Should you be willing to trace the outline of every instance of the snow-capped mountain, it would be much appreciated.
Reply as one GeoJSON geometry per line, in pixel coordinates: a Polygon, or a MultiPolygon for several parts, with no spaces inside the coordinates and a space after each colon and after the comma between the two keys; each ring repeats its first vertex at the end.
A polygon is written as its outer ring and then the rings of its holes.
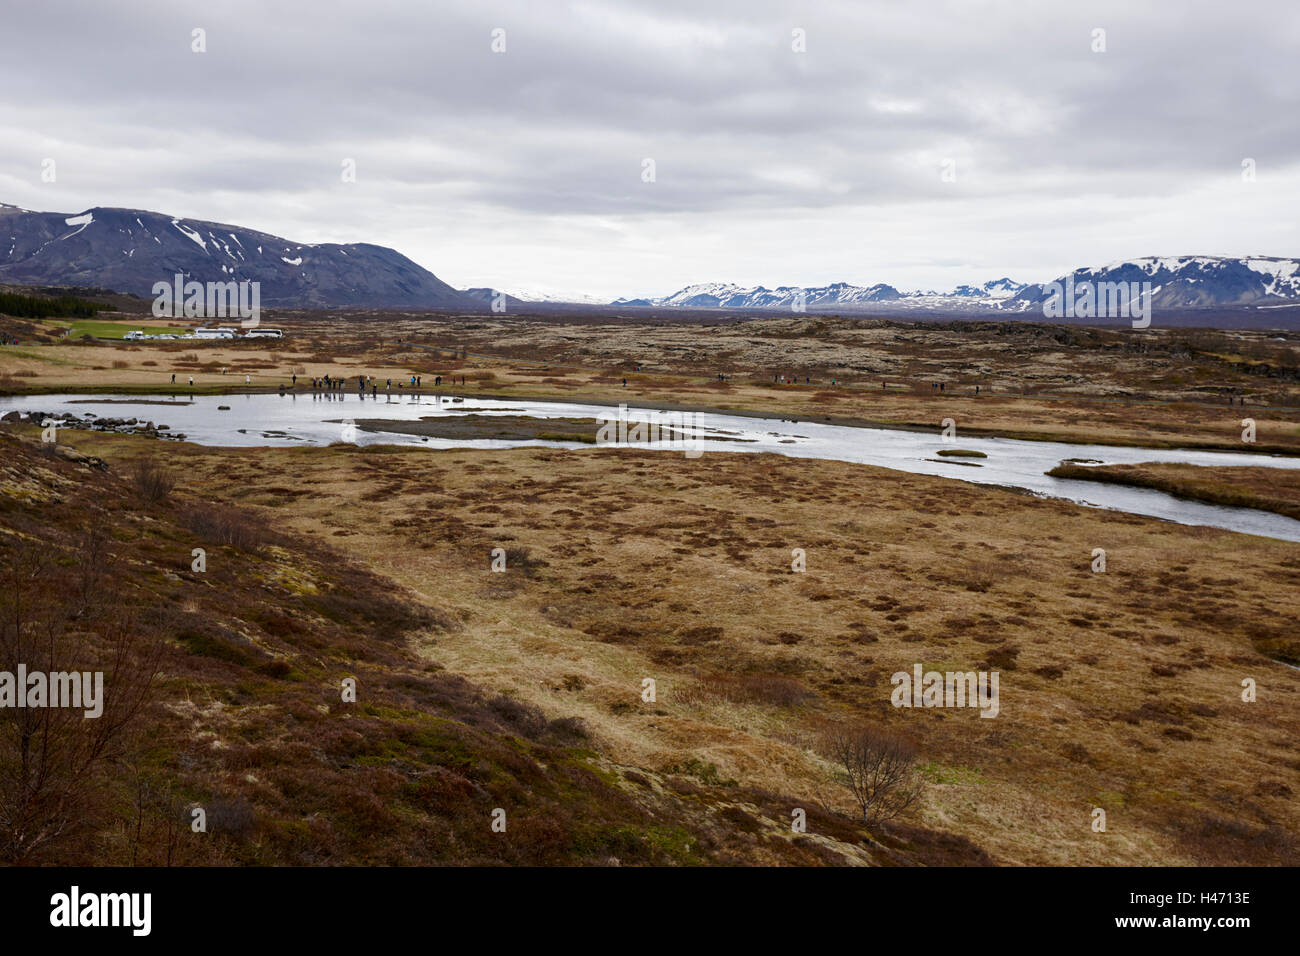
{"type": "MultiPolygon", "coordinates": [[[[416,308],[485,311],[499,295],[492,289],[456,290],[395,250],[370,244],[302,244],[242,227],[173,217],[140,210],[98,207],[76,214],[34,212],[0,203],[0,283],[96,287],[152,298],[155,282],[171,283],[177,273],[197,282],[259,281],[262,305],[297,307],[416,308]]],[[[841,282],[815,287],[744,287],[729,283],[699,283],[658,298],[623,298],[607,304],[589,296],[507,291],[506,303],[511,313],[531,304],[600,307],[713,308],[745,310],[959,314],[1033,313],[1054,295],[1055,285],[1094,283],[1149,283],[1153,310],[1300,305],[1300,258],[1178,256],[1140,258],[1077,270],[1050,283],[1025,285],[1005,277],[976,285],[961,285],[950,292],[904,291],[884,283],[864,286],[841,282]]]]}
{"type": "Polygon", "coordinates": [[[481,309],[481,305],[392,249],[368,244],[303,244],[237,226],[176,218],[148,211],[97,207],[78,214],[33,212],[0,203],[0,283],[99,287],[152,298],[155,282],[171,283],[178,272],[197,282],[259,281],[262,306],[481,309]]]}
{"type": "Polygon", "coordinates": [[[614,304],[631,304],[645,301],[654,306],[707,307],[742,309],[789,309],[801,300],[806,307],[865,303],[896,300],[900,297],[899,291],[891,286],[880,284],[864,287],[841,283],[820,287],[800,287],[786,286],[769,289],[762,286],[747,288],[727,283],[705,283],[686,287],[668,296],[649,300],[620,300],[614,304]]]}
{"type": "Polygon", "coordinates": [[[526,303],[557,304],[601,305],[608,304],[606,300],[600,297],[577,293],[548,293],[513,288],[504,290],[510,297],[526,303]]]}
{"type": "Polygon", "coordinates": [[[969,307],[975,305],[990,309],[997,303],[1018,293],[1025,286],[1004,278],[985,283],[981,286],[962,286],[950,293],[945,294],[929,291],[902,293],[893,286],[881,283],[870,286],[860,286],[843,282],[817,287],[784,286],[771,289],[762,286],[747,288],[727,283],[707,283],[688,286],[668,296],[649,299],[621,299],[609,304],[626,306],[639,305],[701,308],[768,309],[790,310],[798,303],[809,309],[901,308],[969,307]]]}
{"type": "MultiPolygon", "coordinates": [[[[895,287],[883,284],[866,287],[840,283],[819,287],[742,288],[728,283],[694,284],[662,298],[617,300],[610,305],[791,310],[802,292],[804,308],[811,311],[844,311],[958,313],[998,314],[1007,312],[1028,314],[1042,309],[1044,302],[1054,294],[1053,283],[1025,285],[1005,277],[977,285],[961,285],[946,294],[927,289],[901,293],[895,287]]],[[[1063,288],[1068,281],[1077,289],[1083,283],[1150,283],[1152,309],[1179,310],[1232,307],[1264,307],[1300,301],[1300,259],[1272,257],[1243,257],[1181,256],[1140,258],[1092,268],[1081,268],[1054,281],[1063,288]]]]}
{"type": "MultiPolygon", "coordinates": [[[[1272,257],[1243,257],[1182,256],[1178,257],[1145,257],[1092,268],[1081,268],[1054,281],[1063,289],[1068,280],[1076,290],[1083,283],[1151,283],[1152,309],[1179,309],[1236,306],[1266,306],[1300,299],[1300,259],[1272,257]]],[[[1013,312],[1037,310],[1053,294],[1052,283],[1026,286],[1002,305],[1013,312]]]]}
{"type": "Polygon", "coordinates": [[[1025,284],[1003,277],[1003,278],[986,282],[979,288],[979,292],[971,293],[976,297],[985,297],[998,300],[1012,297],[1024,288],[1025,284]]]}

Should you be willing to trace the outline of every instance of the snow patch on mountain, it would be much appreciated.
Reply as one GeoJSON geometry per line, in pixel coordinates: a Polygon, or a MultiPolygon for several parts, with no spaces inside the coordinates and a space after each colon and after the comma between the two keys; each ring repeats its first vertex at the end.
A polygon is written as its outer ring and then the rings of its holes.
{"type": "Polygon", "coordinates": [[[192,220],[142,210],[98,207],[77,214],[30,212],[0,204],[0,234],[9,239],[8,252],[0,245],[0,283],[97,287],[151,297],[155,282],[171,282],[178,272],[193,281],[251,280],[262,284],[262,304],[305,308],[340,307],[452,309],[478,311],[480,306],[396,251],[373,245],[300,244],[239,226],[192,220]],[[315,255],[338,249],[339,255],[315,255]]]}
{"type": "Polygon", "coordinates": [[[816,287],[784,286],[770,289],[764,286],[744,287],[729,283],[701,283],[688,286],[669,295],[657,298],[615,300],[611,305],[644,305],[697,308],[814,310],[878,308],[968,309],[975,308],[992,309],[1024,288],[1024,284],[1004,278],[987,282],[980,286],[961,285],[951,293],[939,293],[932,290],[919,290],[905,293],[886,283],[863,286],[842,282],[816,287]]]}
{"type": "Polygon", "coordinates": [[[1047,284],[1027,286],[1004,305],[1013,311],[1028,311],[1038,308],[1052,295],[1054,284],[1064,288],[1068,280],[1077,289],[1081,283],[1152,283],[1152,308],[1262,307],[1283,300],[1300,299],[1300,260],[1280,257],[1225,257],[1190,255],[1186,256],[1152,256],[1109,263],[1105,266],[1078,269],[1047,284]]]}
{"type": "Polygon", "coordinates": [[[186,226],[182,225],[179,220],[174,219],[170,222],[177,230],[207,251],[207,242],[195,231],[186,226]]]}
{"type": "MultiPolygon", "coordinates": [[[[999,312],[1029,313],[1040,309],[1052,293],[1052,283],[1026,284],[1004,277],[977,285],[961,284],[947,294],[930,290],[900,291],[884,283],[864,287],[841,282],[819,287],[742,287],[728,283],[698,283],[658,298],[615,300],[611,305],[703,308],[805,310],[825,312],[834,310],[887,312],[915,311],[995,314],[999,312]]],[[[1234,258],[1198,255],[1145,257],[1080,269],[1054,280],[1063,287],[1068,278],[1076,287],[1082,282],[1150,283],[1153,309],[1261,306],[1300,298],[1300,259],[1258,256],[1234,258]]]]}

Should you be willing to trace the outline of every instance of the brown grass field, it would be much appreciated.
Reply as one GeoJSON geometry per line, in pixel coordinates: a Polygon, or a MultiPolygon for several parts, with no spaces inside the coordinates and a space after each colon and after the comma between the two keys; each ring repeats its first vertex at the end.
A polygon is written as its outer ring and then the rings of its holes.
{"type": "MultiPolygon", "coordinates": [[[[1153,447],[1194,447],[1300,454],[1300,336],[1276,343],[1266,333],[1152,329],[1151,334],[1018,323],[951,323],[952,327],[806,317],[717,324],[599,325],[533,320],[304,313],[275,316],[264,323],[289,329],[289,338],[277,343],[49,341],[0,349],[0,393],[67,390],[185,392],[191,375],[199,392],[242,390],[248,375],[252,388],[272,390],[302,377],[371,375],[396,387],[410,374],[466,378],[457,394],[581,401],[624,401],[644,407],[733,410],[797,419],[939,430],[942,419],[955,419],[959,433],[1153,447]],[[1245,416],[1256,421],[1256,443],[1246,448],[1240,439],[1245,416]],[[800,384],[773,384],[777,374],[795,377],[800,384]]],[[[139,320],[121,320],[122,330],[139,326],[139,320]]]]}
{"type": "MultiPolygon", "coordinates": [[[[996,488],[843,463],[708,452],[701,458],[629,449],[444,451],[384,446],[230,450],[66,430],[62,450],[103,458],[107,473],[41,450],[32,426],[5,425],[0,527],[8,566],[20,541],[43,540],[73,556],[86,523],[98,523],[119,552],[118,586],[142,607],[171,608],[157,628],[170,651],[135,766],[196,800],[222,800],[231,823],[216,842],[180,862],[528,862],[1172,865],[1297,864],[1300,802],[1300,645],[1295,621],[1300,552],[1295,544],[1080,507],[996,488]],[[898,731],[916,745],[927,786],[920,806],[890,824],[865,829],[816,744],[824,730],[864,721],[898,731]],[[999,670],[1001,713],[989,721],[973,710],[893,708],[889,675],[920,664],[931,671],[999,670]],[[148,456],[176,483],[167,499],[148,508],[129,487],[134,463],[148,456]],[[360,671],[360,710],[337,705],[336,681],[360,671]],[[517,821],[495,844],[483,820],[500,805],[517,821]],[[189,554],[209,541],[208,572],[192,573],[189,554]],[[790,833],[794,807],[808,809],[808,834],[790,833]],[[1092,571],[1094,548],[1106,550],[1106,572],[1092,571]],[[1106,832],[1092,831],[1094,809],[1106,811],[1106,832]],[[506,571],[491,570],[496,548],[506,551],[506,571]],[[806,572],[792,570],[793,550],[806,553],[806,572]]],[[[466,376],[457,393],[592,399],[932,427],[949,415],[970,433],[1300,452],[1295,381],[1253,373],[1190,359],[1187,380],[1246,396],[1246,410],[1203,399],[1151,372],[1152,357],[1103,363],[1086,389],[1048,374],[1061,343],[1022,352],[979,343],[994,394],[976,397],[967,372],[949,377],[943,394],[901,375],[882,392],[876,369],[804,386],[772,386],[754,361],[723,384],[698,360],[659,365],[669,333],[658,327],[525,326],[508,349],[535,355],[481,355],[473,330],[426,329],[431,351],[351,332],[329,342],[316,319],[303,319],[301,338],[272,346],[52,344],[0,349],[0,383],[11,390],[158,390],[174,370],[208,391],[253,374],[255,388],[277,387],[293,374],[466,376]],[[625,337],[640,342],[643,372],[605,361],[625,337]],[[1257,419],[1258,446],[1242,448],[1239,419],[1257,419]],[[590,367],[561,362],[589,348],[590,367]]],[[[129,841],[125,824],[110,823],[45,860],[156,858],[165,839],[129,841]]],[[[959,332],[827,325],[825,337],[915,336],[914,371],[944,360],[959,332]]],[[[1176,467],[1161,480],[1226,484],[1295,502],[1298,489],[1264,467],[1189,477],[1176,467]]],[[[774,341],[773,322],[671,330],[676,342],[774,341]]],[[[125,770],[106,770],[106,794],[131,790],[125,770]]]]}

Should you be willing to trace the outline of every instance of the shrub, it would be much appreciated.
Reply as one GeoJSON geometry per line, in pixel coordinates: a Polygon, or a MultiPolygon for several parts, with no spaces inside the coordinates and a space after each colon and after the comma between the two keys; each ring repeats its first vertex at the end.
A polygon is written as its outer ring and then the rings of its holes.
{"type": "Polygon", "coordinates": [[[547,727],[547,736],[560,743],[575,743],[587,740],[590,735],[585,723],[581,718],[571,716],[550,721],[547,727]]]}
{"type": "Polygon", "coordinates": [[[1010,671],[1016,668],[1016,660],[1019,654],[1019,650],[1016,646],[1007,645],[991,650],[987,656],[987,663],[991,669],[1010,671]]]}
{"type": "Polygon", "coordinates": [[[842,783],[849,789],[860,809],[864,824],[871,826],[899,815],[919,800],[923,791],[923,779],[916,767],[916,749],[901,737],[885,729],[866,725],[828,731],[823,740],[823,751],[843,769],[842,783]]]}
{"type": "Polygon", "coordinates": [[[208,829],[213,832],[225,834],[240,842],[247,840],[256,831],[256,816],[253,808],[243,796],[237,796],[232,798],[220,797],[209,801],[205,807],[208,829]]]}
{"type": "Polygon", "coordinates": [[[816,695],[796,679],[781,675],[753,674],[755,675],[743,675],[737,679],[741,693],[752,702],[785,707],[793,707],[816,695]]]}
{"type": "Polygon", "coordinates": [[[270,661],[264,663],[257,668],[259,672],[267,676],[279,679],[283,679],[291,673],[292,667],[288,661],[278,659],[270,661]]]}
{"type": "Polygon", "coordinates": [[[681,643],[689,645],[700,645],[719,641],[723,637],[724,629],[719,626],[695,626],[680,633],[679,638],[681,643]]]}
{"type": "Polygon", "coordinates": [[[506,566],[507,570],[514,568],[519,570],[527,577],[534,577],[540,567],[545,566],[545,562],[532,558],[530,549],[523,547],[512,547],[505,550],[506,566]]]}
{"type": "Polygon", "coordinates": [[[140,499],[149,504],[156,504],[167,500],[174,488],[175,482],[166,469],[150,456],[135,461],[130,474],[132,486],[140,499]]]}
{"type": "Polygon", "coordinates": [[[687,687],[681,693],[681,699],[691,705],[704,705],[720,700],[735,704],[753,704],[791,708],[817,695],[797,679],[779,674],[740,674],[714,673],[703,677],[695,684],[687,687]]]}
{"type": "Polygon", "coordinates": [[[189,507],[180,520],[183,525],[207,542],[231,547],[248,552],[255,551],[266,542],[266,535],[261,525],[251,516],[231,508],[196,503],[189,507]]]}
{"type": "Polygon", "coordinates": [[[488,702],[489,709],[510,730],[530,739],[538,739],[548,730],[548,722],[540,710],[534,706],[504,695],[499,695],[488,702]]]}

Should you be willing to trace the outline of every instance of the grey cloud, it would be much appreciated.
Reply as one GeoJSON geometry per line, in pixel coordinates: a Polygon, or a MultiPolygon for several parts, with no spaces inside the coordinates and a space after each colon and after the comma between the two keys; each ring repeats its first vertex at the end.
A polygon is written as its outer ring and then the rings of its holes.
{"type": "MultiPolygon", "coordinates": [[[[418,235],[456,233],[461,248],[402,248],[441,274],[441,258],[491,260],[504,222],[525,238],[559,216],[592,224],[565,232],[609,283],[645,290],[661,281],[601,238],[603,217],[616,217],[631,236],[639,229],[732,232],[738,269],[802,215],[864,222],[906,207],[913,237],[939,236],[952,220],[1004,222],[978,257],[1019,261],[1042,225],[1022,211],[1099,196],[1097,217],[1120,230],[1136,208],[1160,211],[1147,252],[1180,252],[1168,244],[1193,235],[1192,217],[1234,208],[1198,209],[1192,197],[1237,178],[1242,157],[1260,162],[1260,187],[1275,190],[1280,215],[1294,220],[1300,145],[1293,67],[1298,28],[1287,0],[1181,4],[985,2],[783,4],[772,0],[424,3],[330,0],[301,5],[143,1],[127,6],[53,0],[7,12],[0,156],[0,200],[41,208],[128,205],[156,208],[185,196],[187,215],[228,218],[259,229],[397,244],[418,235]],[[39,184],[39,163],[54,142],[62,173],[57,189],[39,184]],[[343,156],[358,160],[359,188],[340,193],[337,170],[343,156]],[[958,183],[940,184],[937,163],[957,159],[958,183]],[[193,27],[207,30],[207,54],[189,51],[193,27]],[[508,53],[490,52],[490,30],[505,28],[508,53]],[[1090,52],[1091,30],[1107,30],[1107,53],[1090,52]],[[644,157],[657,160],[657,182],[639,181],[644,157]],[[807,30],[807,53],[790,50],[795,27],[807,30]]],[[[891,279],[887,260],[862,276],[859,256],[837,245],[824,250],[829,270],[841,261],[845,279],[891,279]]],[[[1051,269],[1092,251],[1052,231],[1051,269]]],[[[950,284],[955,256],[935,250],[933,286],[950,284]]],[[[1261,231],[1258,218],[1239,222],[1223,239],[1240,244],[1261,231]]],[[[499,281],[541,288],[545,277],[519,274],[499,281]]]]}

